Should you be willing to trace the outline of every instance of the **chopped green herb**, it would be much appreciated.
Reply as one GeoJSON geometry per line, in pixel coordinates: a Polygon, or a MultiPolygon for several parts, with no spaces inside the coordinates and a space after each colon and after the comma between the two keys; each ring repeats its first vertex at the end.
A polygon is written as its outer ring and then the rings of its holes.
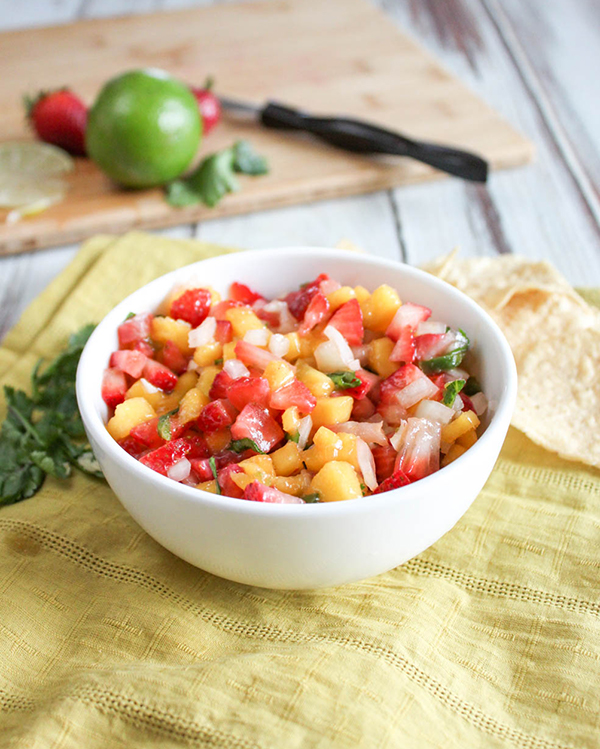
{"type": "Polygon", "coordinates": [[[444,390],[442,403],[448,407],[452,407],[458,394],[464,387],[467,382],[463,379],[458,379],[453,381],[449,382],[444,385],[444,390]]]}
{"type": "Polygon", "coordinates": [[[161,438],[167,441],[171,440],[171,424],[170,417],[177,413],[178,409],[177,408],[161,416],[158,421],[157,428],[158,433],[161,438]]]}
{"type": "Polygon", "coordinates": [[[366,496],[367,492],[367,488],[365,484],[361,482],[360,485],[361,491],[363,496],[366,496]]]}
{"type": "Polygon", "coordinates": [[[89,324],[70,337],[67,348],[43,369],[41,359],[34,368],[31,378],[32,393],[29,397],[24,391],[5,386],[4,391],[7,407],[7,414],[0,431],[0,505],[12,504],[33,496],[42,485],[47,474],[60,479],[69,477],[73,466],[91,475],[102,477],[102,473],[87,442],[75,395],[75,376],[81,352],[95,326],[89,324]]]}
{"type": "Polygon", "coordinates": [[[215,481],[216,485],[217,494],[221,495],[222,493],[218,478],[216,463],[214,456],[209,457],[209,465],[215,481]]]}
{"type": "Polygon", "coordinates": [[[328,376],[334,382],[336,389],[343,390],[360,386],[363,382],[352,371],[340,371],[338,372],[329,373],[328,376]]]}
{"type": "Polygon", "coordinates": [[[124,321],[126,321],[136,316],[136,313],[132,312],[129,312],[125,318],[124,321]]]}
{"type": "Polygon", "coordinates": [[[223,358],[219,358],[214,361],[215,366],[216,365],[222,365],[224,361],[224,359],[223,358]]]}
{"type": "Polygon", "coordinates": [[[470,376],[467,380],[464,388],[464,392],[467,396],[471,396],[477,393],[483,391],[478,381],[474,376],[470,376]]]}
{"type": "Polygon", "coordinates": [[[287,440],[290,441],[297,443],[299,442],[299,432],[297,431],[293,434],[291,434],[287,433],[287,440]]]}
{"type": "Polygon", "coordinates": [[[202,202],[209,207],[213,207],[227,194],[239,190],[239,185],[235,176],[235,172],[256,176],[268,173],[267,161],[261,156],[255,153],[249,143],[245,141],[237,141],[233,146],[208,156],[202,161],[195,171],[187,177],[178,179],[166,186],[166,199],[173,206],[182,207],[196,204],[202,202]]]}
{"type": "Polygon", "coordinates": [[[252,439],[248,438],[244,438],[239,440],[234,440],[229,444],[230,449],[239,454],[244,451],[249,449],[259,454],[265,454],[252,439]]]}
{"type": "Polygon", "coordinates": [[[420,361],[419,366],[426,375],[434,374],[456,368],[460,365],[469,347],[469,339],[463,331],[459,330],[453,349],[445,354],[428,360],[420,361]]]}
{"type": "Polygon", "coordinates": [[[320,495],[318,492],[314,492],[303,496],[302,498],[305,503],[319,503],[321,502],[320,495]]]}

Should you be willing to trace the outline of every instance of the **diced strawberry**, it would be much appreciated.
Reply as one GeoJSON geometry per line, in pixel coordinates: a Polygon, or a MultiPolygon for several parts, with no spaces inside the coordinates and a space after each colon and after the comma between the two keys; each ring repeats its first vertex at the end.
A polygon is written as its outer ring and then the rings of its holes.
{"type": "Polygon", "coordinates": [[[361,380],[361,384],[352,388],[346,389],[343,393],[343,395],[349,395],[358,400],[364,399],[371,390],[379,383],[380,379],[378,376],[364,369],[360,369],[353,373],[357,378],[361,380]]]}
{"type": "Polygon", "coordinates": [[[177,384],[178,379],[176,374],[163,364],[154,360],[148,360],[146,362],[143,371],[143,375],[146,380],[156,387],[166,391],[172,391],[177,384]]]}
{"type": "Polygon", "coordinates": [[[248,404],[237,417],[231,429],[232,438],[236,440],[247,438],[253,440],[261,451],[268,453],[284,438],[284,433],[279,425],[266,409],[254,404],[248,404]]]}
{"type": "Polygon", "coordinates": [[[462,391],[459,394],[461,399],[463,402],[463,411],[472,411],[476,413],[476,410],[469,396],[465,395],[462,391]]]}
{"type": "Polygon", "coordinates": [[[326,297],[319,291],[312,296],[306,310],[302,324],[297,331],[301,335],[305,335],[317,325],[328,317],[329,313],[329,303],[326,297]]]}
{"type": "Polygon", "coordinates": [[[225,313],[230,309],[234,307],[240,307],[244,306],[241,302],[233,300],[224,300],[217,303],[211,307],[210,314],[211,316],[216,318],[217,321],[222,320],[226,320],[225,313]]]}
{"type": "Polygon", "coordinates": [[[139,341],[134,345],[133,349],[142,353],[149,358],[153,358],[155,353],[153,346],[147,341],[139,341]]]}
{"type": "MultiPolygon", "coordinates": [[[[217,472],[226,466],[238,463],[247,456],[244,454],[238,454],[231,450],[224,450],[213,456],[215,460],[215,467],[217,472]]],[[[214,478],[208,457],[201,458],[189,457],[192,468],[197,474],[200,481],[206,481],[214,478]]]]}
{"type": "Polygon", "coordinates": [[[117,443],[127,452],[135,458],[139,458],[143,453],[147,451],[147,447],[141,443],[130,434],[126,437],[117,443]]]}
{"type": "Polygon", "coordinates": [[[280,325],[281,317],[281,313],[278,311],[267,311],[262,307],[258,307],[258,304],[253,306],[254,311],[258,318],[265,322],[271,329],[278,329],[280,325]]]}
{"type": "Polygon", "coordinates": [[[236,498],[243,498],[243,492],[232,478],[232,474],[240,473],[244,473],[244,470],[237,464],[231,463],[218,471],[218,479],[221,490],[224,495],[236,498]]]}
{"type": "Polygon", "coordinates": [[[145,446],[146,449],[155,449],[163,444],[165,441],[159,434],[157,429],[159,417],[154,418],[149,420],[135,426],[131,429],[130,435],[140,443],[145,446]]]}
{"type": "Polygon", "coordinates": [[[222,399],[227,398],[227,392],[229,385],[233,382],[233,378],[224,370],[220,370],[216,375],[209,391],[209,398],[212,400],[222,399]]]}
{"type": "Polygon", "coordinates": [[[394,471],[394,467],[397,455],[396,452],[391,444],[385,445],[376,445],[372,447],[372,453],[375,461],[377,481],[380,483],[390,477],[394,471]]]}
{"type": "Polygon", "coordinates": [[[402,329],[392,352],[390,355],[390,361],[399,362],[406,364],[412,364],[415,358],[415,352],[416,350],[414,334],[412,329],[408,327],[402,329]]]}
{"type": "Polygon", "coordinates": [[[291,383],[279,388],[272,393],[270,399],[270,404],[271,408],[283,411],[294,406],[298,408],[300,412],[307,414],[311,413],[314,409],[316,405],[316,399],[304,383],[294,379],[291,383]]]}
{"type": "Polygon", "coordinates": [[[355,400],[351,415],[352,420],[359,421],[369,419],[376,411],[375,405],[370,398],[364,398],[360,400],[355,400]]]}
{"type": "Polygon", "coordinates": [[[177,374],[181,374],[187,370],[188,358],[184,355],[176,344],[172,340],[167,340],[164,345],[160,356],[162,363],[177,374]]]}
{"type": "MultiPolygon", "coordinates": [[[[376,411],[390,426],[396,427],[400,425],[403,420],[407,418],[407,409],[394,402],[393,394],[388,402],[381,401],[377,406],[376,411]]],[[[393,391],[394,394],[399,391],[393,391]]]]}
{"type": "Polygon", "coordinates": [[[112,368],[116,368],[136,379],[140,377],[143,371],[147,358],[143,353],[135,350],[117,350],[111,354],[109,365],[112,368]]]}
{"type": "Polygon", "coordinates": [[[153,315],[149,313],[141,313],[123,322],[118,328],[119,347],[123,349],[129,349],[134,348],[136,344],[143,341],[147,341],[150,335],[151,326],[153,315]]]}
{"type": "Polygon", "coordinates": [[[197,288],[195,289],[189,289],[185,291],[171,303],[170,314],[172,318],[184,320],[189,323],[194,328],[198,327],[204,320],[207,316],[210,310],[212,302],[212,297],[210,291],[204,288],[197,288]]]}
{"type": "Polygon", "coordinates": [[[304,285],[304,287],[294,292],[289,293],[285,298],[291,313],[297,320],[303,320],[307,308],[312,298],[320,289],[321,282],[329,279],[328,274],[320,274],[315,280],[304,285]]]}
{"type": "Polygon", "coordinates": [[[280,491],[273,487],[269,487],[257,481],[254,481],[247,485],[243,494],[243,498],[247,500],[260,502],[286,504],[300,504],[304,503],[302,499],[280,491]]]}
{"type": "Polygon", "coordinates": [[[431,314],[431,309],[408,302],[400,306],[386,331],[386,335],[393,340],[397,341],[403,329],[408,327],[410,330],[414,331],[418,325],[428,319],[431,314]]]}
{"type": "Polygon", "coordinates": [[[215,432],[232,425],[236,417],[237,411],[230,402],[225,399],[217,399],[207,404],[202,410],[196,422],[199,429],[204,432],[215,432]]]}
{"type": "Polygon", "coordinates": [[[328,324],[337,329],[344,337],[349,345],[361,345],[364,335],[364,329],[362,312],[359,303],[357,299],[352,299],[339,307],[330,320],[328,324]]]}
{"type": "Polygon", "coordinates": [[[188,459],[195,459],[208,457],[210,453],[208,446],[205,439],[201,435],[190,430],[189,430],[182,436],[190,445],[190,450],[187,455],[188,459]]]}
{"type": "Polygon", "coordinates": [[[401,469],[411,481],[415,481],[433,473],[439,469],[440,445],[440,424],[423,419],[409,417],[407,426],[397,458],[395,466],[395,470],[401,469]]]}
{"type": "Polygon", "coordinates": [[[443,372],[435,375],[430,375],[429,378],[432,382],[437,387],[442,391],[447,380],[443,372]]]}
{"type": "Polygon", "coordinates": [[[214,335],[215,341],[223,344],[231,342],[233,337],[233,329],[231,323],[227,320],[217,320],[215,333],[214,335]]]}
{"type": "Polygon", "coordinates": [[[140,458],[140,462],[155,471],[163,475],[167,475],[167,471],[176,463],[188,454],[190,450],[190,444],[184,439],[177,439],[166,443],[160,447],[140,458]]]}
{"type": "Polygon", "coordinates": [[[247,285],[235,282],[230,285],[229,294],[230,298],[236,301],[240,301],[244,304],[251,305],[258,299],[266,299],[262,295],[250,289],[247,285]]]}
{"type": "Polygon", "coordinates": [[[452,342],[454,337],[451,333],[444,333],[440,334],[425,334],[415,338],[416,360],[427,360],[442,355],[447,349],[452,342]]]}
{"type": "Polygon", "coordinates": [[[127,383],[125,375],[122,371],[114,368],[106,368],[103,375],[101,390],[101,394],[104,401],[110,408],[114,408],[125,400],[127,388],[127,383]]]}
{"type": "Polygon", "coordinates": [[[208,481],[214,478],[208,457],[203,458],[189,458],[192,470],[197,475],[199,483],[200,482],[208,481]]]}
{"type": "Polygon", "coordinates": [[[269,381],[262,377],[254,377],[244,376],[239,378],[231,380],[227,388],[227,397],[232,404],[240,411],[249,403],[254,403],[265,408],[268,404],[270,393],[269,381]]]}
{"type": "Polygon", "coordinates": [[[411,480],[402,470],[398,469],[391,476],[380,483],[373,493],[374,494],[385,492],[410,484],[411,480]]]}
{"type": "Polygon", "coordinates": [[[280,362],[281,358],[276,356],[269,351],[242,340],[238,340],[234,350],[236,357],[248,366],[255,367],[261,371],[265,369],[269,362],[275,360],[280,362]]]}
{"type": "Polygon", "coordinates": [[[395,391],[401,390],[418,378],[425,376],[419,368],[412,364],[405,364],[382,382],[380,388],[380,403],[389,403],[395,391]]]}

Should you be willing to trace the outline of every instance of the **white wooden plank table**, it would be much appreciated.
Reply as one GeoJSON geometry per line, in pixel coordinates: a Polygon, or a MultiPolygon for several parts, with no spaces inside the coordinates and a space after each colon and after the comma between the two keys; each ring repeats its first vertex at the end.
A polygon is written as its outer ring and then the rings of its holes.
{"type": "MultiPolygon", "coordinates": [[[[536,143],[537,157],[532,165],[491,175],[487,188],[450,179],[361,196],[182,226],[162,232],[170,236],[195,237],[241,247],[268,247],[293,244],[330,245],[345,237],[376,255],[418,264],[458,246],[465,255],[493,255],[510,252],[551,260],[574,285],[600,287],[600,109],[594,72],[600,66],[600,16],[597,5],[587,0],[455,0],[378,0],[394,21],[406,29],[483,98],[536,143]]],[[[208,4],[207,0],[131,0],[0,0],[0,30],[68,22],[77,19],[179,8],[192,4],[208,4]]],[[[72,245],[0,260],[0,339],[31,300],[65,267],[78,250],[72,245]]]]}

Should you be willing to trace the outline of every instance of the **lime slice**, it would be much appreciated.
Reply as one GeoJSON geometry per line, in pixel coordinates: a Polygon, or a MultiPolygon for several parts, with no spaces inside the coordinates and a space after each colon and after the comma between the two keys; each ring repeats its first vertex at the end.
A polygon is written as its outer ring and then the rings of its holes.
{"type": "MultiPolygon", "coordinates": [[[[34,141],[35,142],[8,142],[0,143],[0,208],[14,208],[40,206],[47,207],[59,201],[64,197],[67,188],[62,176],[73,169],[74,161],[67,153],[54,146],[34,141]]],[[[19,211],[23,215],[27,215],[28,210],[19,211]]]]}

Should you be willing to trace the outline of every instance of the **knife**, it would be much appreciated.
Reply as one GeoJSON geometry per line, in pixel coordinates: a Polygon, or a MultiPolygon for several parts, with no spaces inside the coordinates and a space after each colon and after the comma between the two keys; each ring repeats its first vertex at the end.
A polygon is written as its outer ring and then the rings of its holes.
{"type": "Polygon", "coordinates": [[[263,107],[225,97],[219,96],[222,107],[227,111],[235,115],[249,116],[270,128],[308,132],[332,145],[348,151],[367,154],[390,154],[410,157],[443,171],[466,180],[486,183],[489,167],[487,161],[475,154],[450,147],[411,139],[400,134],[361,120],[342,117],[316,117],[309,113],[275,102],[269,101],[263,107]]]}

